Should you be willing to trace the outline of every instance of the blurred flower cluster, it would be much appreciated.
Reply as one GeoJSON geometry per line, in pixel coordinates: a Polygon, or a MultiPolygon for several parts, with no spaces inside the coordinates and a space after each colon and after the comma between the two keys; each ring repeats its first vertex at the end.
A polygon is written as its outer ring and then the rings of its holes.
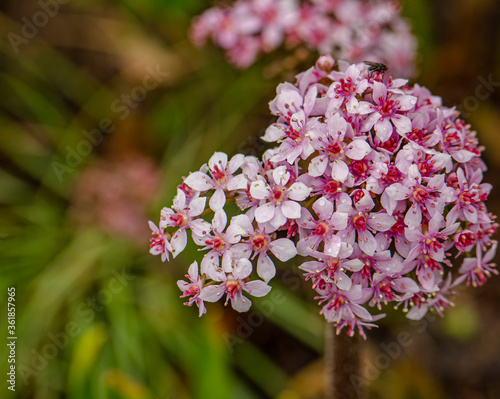
{"type": "Polygon", "coordinates": [[[431,307],[440,314],[449,305],[453,287],[462,281],[481,286],[496,270],[491,262],[497,245],[492,239],[498,226],[484,204],[492,186],[481,181],[485,167],[474,131],[460,119],[457,110],[442,105],[441,100],[419,85],[409,87],[405,79],[394,79],[383,72],[370,70],[365,64],[336,63],[330,56],[321,56],[313,67],[297,76],[297,82],[279,84],[276,97],[270,102],[271,113],[278,117],[277,122],[268,127],[262,139],[277,145],[264,153],[262,159],[238,154],[229,160],[226,154],[217,151],[199,171],[190,174],[179,187],[171,208],[163,208],[158,226],[152,223],[151,254],[161,254],[163,260],[176,256],[186,247],[188,230],[204,255],[200,265],[192,263],[186,281],[178,282],[188,305],[197,304],[201,316],[206,311],[204,301],[213,302],[225,297],[237,311],[247,311],[252,303],[245,295],[260,297],[270,292],[269,281],[277,274],[272,256],[283,262],[300,255],[306,258],[299,267],[311,281],[326,320],[335,324],[339,333],[345,326],[351,336],[356,328],[364,336],[364,327],[370,328],[383,314],[374,315],[367,308],[380,308],[390,302],[404,311],[409,319],[421,319],[431,307]],[[228,220],[227,211],[238,214],[228,220]]]}
{"type": "Polygon", "coordinates": [[[231,6],[211,8],[193,20],[191,31],[191,40],[198,45],[204,44],[208,38],[225,50],[230,62],[241,68],[245,68],[252,64],[261,52],[267,53],[279,47],[284,43],[289,47],[295,47],[302,44],[316,52],[330,54],[336,58],[359,62],[368,59],[383,62],[390,66],[392,73],[405,76],[413,72],[417,44],[408,24],[400,15],[400,7],[397,2],[377,0],[373,1],[351,0],[318,0],[308,1],[286,0],[238,0],[231,6]]]}
{"type": "Polygon", "coordinates": [[[116,161],[102,160],[87,168],[79,178],[73,192],[72,199],[71,216],[77,224],[87,226],[92,225],[97,226],[115,236],[123,237],[142,244],[144,235],[148,232],[143,223],[147,206],[158,191],[161,180],[160,173],[151,159],[135,154],[130,154],[116,161]]]}

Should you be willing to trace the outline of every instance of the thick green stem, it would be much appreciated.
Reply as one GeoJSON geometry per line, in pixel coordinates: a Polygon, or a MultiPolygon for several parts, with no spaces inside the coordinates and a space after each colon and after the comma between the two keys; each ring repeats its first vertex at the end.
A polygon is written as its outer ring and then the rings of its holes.
{"type": "Polygon", "coordinates": [[[358,334],[352,337],[348,336],[344,330],[340,335],[336,335],[335,329],[332,324],[328,323],[326,328],[325,345],[325,399],[361,399],[365,397],[361,391],[358,382],[361,375],[361,354],[362,340],[358,334]]]}

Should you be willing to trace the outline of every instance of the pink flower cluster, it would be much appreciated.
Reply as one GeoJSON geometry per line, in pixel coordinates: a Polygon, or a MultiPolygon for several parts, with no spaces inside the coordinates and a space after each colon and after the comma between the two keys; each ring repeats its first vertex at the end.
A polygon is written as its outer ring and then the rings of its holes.
{"type": "Polygon", "coordinates": [[[320,0],[308,1],[286,0],[238,0],[230,7],[213,7],[194,19],[191,30],[191,40],[198,45],[203,45],[208,38],[226,51],[230,62],[241,68],[245,68],[252,64],[260,53],[268,53],[285,43],[289,48],[303,44],[311,50],[354,62],[361,62],[366,59],[383,62],[390,66],[392,73],[407,75],[413,72],[417,44],[407,22],[400,17],[400,5],[394,1],[376,0],[372,1],[354,0],[320,0]]]}
{"type": "Polygon", "coordinates": [[[284,83],[277,87],[277,96],[270,103],[271,112],[278,117],[277,122],[268,127],[262,139],[276,145],[264,153],[262,160],[239,154],[228,160],[227,154],[216,152],[201,170],[190,174],[179,188],[173,207],[162,209],[159,227],[153,225],[152,254],[161,254],[164,260],[179,254],[186,246],[188,230],[204,255],[199,270],[196,261],[189,269],[187,280],[178,282],[188,305],[197,304],[201,316],[206,311],[204,301],[213,302],[225,297],[237,311],[247,311],[252,303],[246,296],[264,297],[271,289],[268,283],[276,274],[274,259],[285,262],[299,255],[306,257],[300,267],[316,292],[324,318],[335,324],[339,333],[345,326],[352,335],[357,328],[364,337],[364,327],[370,328],[383,314],[374,315],[369,309],[392,303],[403,310],[409,319],[420,319],[432,308],[440,314],[449,305],[453,287],[464,281],[474,286],[483,284],[496,270],[491,262],[498,244],[492,240],[498,226],[484,204],[492,186],[481,181],[484,168],[475,134],[460,118],[456,109],[443,106],[440,99],[419,85],[408,87],[405,79],[394,79],[378,71],[370,71],[365,64],[336,63],[330,56],[322,56],[312,68],[298,75],[296,84],[284,83]],[[227,210],[237,214],[228,221],[227,210]],[[205,216],[213,212],[212,220],[205,216]]]}
{"type": "Polygon", "coordinates": [[[89,165],[82,172],[76,181],[71,194],[69,213],[71,217],[71,222],[81,226],[97,226],[113,236],[124,237],[140,245],[144,245],[144,238],[149,229],[144,223],[147,207],[158,192],[161,182],[161,174],[153,161],[141,155],[129,153],[117,159],[100,159],[89,165]]]}

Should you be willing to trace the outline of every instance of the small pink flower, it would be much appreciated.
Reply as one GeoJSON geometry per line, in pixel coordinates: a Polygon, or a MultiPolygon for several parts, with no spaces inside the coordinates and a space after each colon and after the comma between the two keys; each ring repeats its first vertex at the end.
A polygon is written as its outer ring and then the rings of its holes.
{"type": "Polygon", "coordinates": [[[205,307],[204,302],[200,297],[201,291],[203,288],[204,282],[204,278],[201,278],[198,273],[198,263],[195,261],[189,268],[188,273],[185,277],[191,282],[187,282],[183,280],[179,280],[177,283],[182,292],[181,298],[189,297],[188,302],[183,303],[188,306],[192,306],[194,302],[198,306],[199,310],[199,316],[201,317],[206,311],[205,307]]]}
{"type": "Polygon", "coordinates": [[[266,234],[265,230],[255,229],[247,215],[240,215],[232,218],[232,222],[240,226],[244,230],[243,236],[248,237],[245,241],[234,245],[230,250],[237,256],[254,259],[258,254],[257,267],[257,273],[266,283],[276,275],[276,269],[274,263],[266,252],[270,252],[277,258],[284,263],[294,257],[298,253],[292,240],[285,238],[273,239],[272,235],[266,234]]]}
{"type": "Polygon", "coordinates": [[[255,210],[255,218],[258,223],[268,223],[275,229],[284,225],[288,219],[296,219],[300,217],[301,213],[301,205],[296,201],[304,201],[312,190],[300,182],[296,182],[287,187],[290,178],[290,174],[284,165],[273,170],[269,177],[269,185],[263,180],[259,180],[252,182],[250,189],[250,193],[252,197],[261,201],[261,205],[255,210]]]}
{"type": "Polygon", "coordinates": [[[241,153],[235,156],[229,162],[226,153],[216,152],[210,159],[207,167],[202,168],[202,171],[192,173],[185,179],[185,183],[190,187],[200,192],[204,192],[213,189],[216,191],[212,196],[209,203],[211,210],[216,211],[221,210],[226,201],[225,190],[230,190],[246,189],[247,185],[246,179],[243,174],[233,175],[242,165],[244,161],[244,157],[241,153]],[[205,173],[209,172],[210,176],[205,173]]]}
{"type": "Polygon", "coordinates": [[[394,128],[398,134],[403,135],[411,131],[411,121],[409,117],[404,115],[404,111],[408,111],[415,106],[417,100],[415,96],[404,94],[396,94],[391,91],[388,91],[386,86],[382,82],[373,81],[373,100],[375,104],[370,105],[372,112],[368,117],[362,127],[362,131],[367,131],[374,127],[377,137],[384,142],[390,138],[394,128]]]}
{"type": "Polygon", "coordinates": [[[182,190],[178,189],[177,195],[174,199],[173,209],[169,208],[164,208],[161,213],[160,228],[171,227],[179,228],[172,237],[170,241],[171,249],[174,258],[185,249],[187,242],[187,235],[186,230],[191,229],[193,234],[200,237],[206,235],[210,229],[210,224],[202,219],[198,218],[205,209],[206,197],[199,197],[192,199],[187,205],[185,193],[182,190]]]}
{"type": "Polygon", "coordinates": [[[243,290],[250,295],[257,297],[261,297],[267,295],[271,289],[265,282],[258,280],[250,281],[246,281],[252,271],[252,267],[251,262],[247,259],[240,259],[230,273],[226,274],[222,273],[217,276],[214,280],[222,284],[207,286],[203,288],[199,297],[206,302],[216,302],[226,294],[226,299],[225,306],[231,299],[231,306],[239,312],[247,312],[251,306],[251,301],[243,295],[243,290]]]}
{"type": "Polygon", "coordinates": [[[172,249],[171,245],[166,236],[163,229],[156,226],[153,222],[149,221],[149,225],[152,231],[153,237],[149,240],[151,241],[150,248],[150,253],[154,255],[160,255],[161,253],[161,258],[162,262],[169,259],[169,253],[172,253],[172,249]]]}

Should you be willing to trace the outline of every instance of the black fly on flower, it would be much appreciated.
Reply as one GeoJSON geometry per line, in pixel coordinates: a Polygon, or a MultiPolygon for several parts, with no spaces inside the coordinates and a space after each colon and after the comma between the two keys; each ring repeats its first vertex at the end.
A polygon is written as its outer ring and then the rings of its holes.
{"type": "Polygon", "coordinates": [[[372,74],[376,72],[382,73],[382,74],[388,70],[388,68],[385,64],[368,61],[362,61],[370,67],[368,68],[369,76],[370,78],[372,74]]]}

